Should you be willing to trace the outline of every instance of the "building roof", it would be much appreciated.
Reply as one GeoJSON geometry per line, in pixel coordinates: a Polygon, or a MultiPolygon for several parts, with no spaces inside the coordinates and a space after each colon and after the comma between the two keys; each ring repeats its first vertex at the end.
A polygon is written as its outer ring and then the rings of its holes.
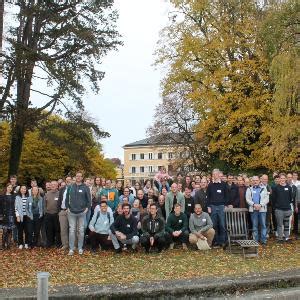
{"type": "Polygon", "coordinates": [[[129,147],[148,146],[152,146],[167,145],[176,144],[180,144],[183,142],[180,142],[180,135],[178,134],[163,134],[161,135],[153,136],[131,143],[125,145],[122,147],[129,147]]]}

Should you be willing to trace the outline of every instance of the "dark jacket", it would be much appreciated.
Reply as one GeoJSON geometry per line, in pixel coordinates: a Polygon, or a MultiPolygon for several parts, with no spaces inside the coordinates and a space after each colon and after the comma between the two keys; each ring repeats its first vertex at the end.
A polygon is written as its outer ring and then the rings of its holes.
{"type": "Polygon", "coordinates": [[[148,234],[151,236],[163,236],[165,232],[165,222],[162,217],[158,214],[157,213],[155,217],[154,220],[150,214],[148,214],[142,219],[141,228],[143,234],[148,234]]]}
{"type": "Polygon", "coordinates": [[[9,216],[13,215],[14,217],[15,213],[15,195],[13,194],[11,195],[2,195],[0,196],[1,206],[1,213],[3,225],[9,223],[9,216]]]}
{"type": "Polygon", "coordinates": [[[119,215],[115,220],[111,227],[110,227],[113,234],[115,234],[116,231],[119,231],[125,235],[126,235],[126,239],[131,239],[133,236],[137,236],[138,235],[138,231],[137,226],[138,222],[136,218],[134,216],[130,215],[131,216],[127,219],[124,215],[119,215]]]}
{"type": "Polygon", "coordinates": [[[64,187],[59,190],[58,202],[57,203],[59,212],[60,211],[62,210],[61,205],[62,205],[63,197],[65,190],[69,187],[67,186],[64,187]]]}
{"type": "Polygon", "coordinates": [[[212,205],[217,205],[215,206],[222,205],[228,205],[228,192],[227,185],[226,183],[221,181],[222,182],[214,183],[212,182],[208,184],[207,193],[208,201],[207,206],[209,207],[212,205]]]}
{"type": "Polygon", "coordinates": [[[232,205],[234,208],[238,208],[239,206],[240,199],[239,194],[239,190],[237,185],[233,183],[230,186],[227,182],[228,194],[228,205],[232,205]]]}
{"type": "Polygon", "coordinates": [[[293,192],[292,187],[291,187],[288,185],[283,186],[281,185],[276,185],[272,190],[272,195],[273,207],[274,209],[285,210],[291,210],[291,205],[293,202],[293,192]]]}
{"type": "Polygon", "coordinates": [[[179,217],[174,214],[176,213],[171,213],[168,218],[166,226],[166,230],[170,233],[172,234],[175,231],[179,231],[181,230],[183,232],[188,230],[188,219],[185,213],[180,213],[179,217]]]}
{"type": "Polygon", "coordinates": [[[207,212],[207,189],[206,191],[202,189],[198,190],[195,194],[194,199],[194,205],[196,204],[200,204],[202,208],[203,211],[206,212],[207,212]]]}
{"type": "Polygon", "coordinates": [[[193,197],[187,198],[185,196],[185,213],[189,219],[190,215],[194,212],[194,199],[193,197]]]}
{"type": "Polygon", "coordinates": [[[78,185],[75,183],[68,187],[68,189],[66,197],[66,208],[70,210],[70,212],[77,214],[84,212],[85,209],[91,207],[91,194],[89,189],[86,185],[82,183],[83,184],[78,185]]]}

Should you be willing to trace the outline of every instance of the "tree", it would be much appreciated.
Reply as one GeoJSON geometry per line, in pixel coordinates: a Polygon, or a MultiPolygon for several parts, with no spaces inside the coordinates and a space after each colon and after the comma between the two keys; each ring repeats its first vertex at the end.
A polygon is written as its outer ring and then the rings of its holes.
{"type": "Polygon", "coordinates": [[[115,29],[115,23],[117,16],[116,12],[112,10],[113,0],[93,1],[62,1],[64,2],[34,0],[30,1],[21,0],[16,4],[19,8],[16,17],[17,23],[11,22],[7,39],[9,45],[7,53],[4,57],[4,76],[6,81],[0,101],[0,114],[9,117],[12,123],[11,145],[9,164],[9,173],[17,173],[20,161],[25,132],[34,128],[42,120],[46,118],[60,106],[69,111],[70,104],[66,104],[66,100],[73,100],[76,108],[83,110],[83,104],[81,98],[86,89],[86,84],[90,84],[94,92],[99,92],[99,84],[105,74],[97,68],[97,64],[106,53],[121,44],[118,39],[119,35],[115,29]],[[31,100],[32,93],[37,93],[49,101],[39,107],[33,106],[31,100]],[[36,88],[33,84],[35,80],[46,83],[52,93],[36,88]]]}
{"type": "Polygon", "coordinates": [[[112,162],[112,164],[116,166],[117,167],[121,165],[121,160],[118,158],[110,158],[112,159],[107,159],[112,162]]]}
{"type": "MultiPolygon", "coordinates": [[[[88,176],[101,176],[114,179],[116,177],[116,173],[114,165],[105,159],[101,151],[101,146],[97,141],[89,128],[82,129],[82,127],[56,116],[52,116],[47,122],[43,122],[40,127],[32,131],[28,131],[25,135],[24,145],[20,163],[19,174],[19,178],[20,182],[26,182],[35,177],[40,183],[46,180],[57,179],[69,174],[74,175],[76,171],[81,170],[88,176]],[[79,126],[81,131],[76,130],[79,126]]],[[[11,130],[8,122],[1,122],[0,125],[0,183],[5,183],[7,176],[8,156],[11,130]]]]}
{"type": "MultiPolygon", "coordinates": [[[[274,1],[269,5],[263,5],[258,1],[238,0],[215,0],[209,1],[173,0],[174,9],[172,21],[164,30],[161,35],[160,45],[157,51],[157,64],[166,66],[168,71],[162,83],[163,104],[166,97],[173,97],[174,93],[185,92],[184,103],[198,115],[198,123],[194,128],[194,132],[200,132],[207,140],[209,152],[218,163],[224,162],[227,168],[234,169],[270,169],[275,158],[274,153],[275,141],[284,143],[284,149],[276,152],[276,160],[285,162],[281,166],[290,167],[295,163],[294,146],[296,130],[292,129],[293,135],[284,139],[282,134],[275,134],[276,115],[276,95],[280,82],[279,78],[283,78],[284,72],[278,73],[278,68],[271,66],[270,58],[266,53],[266,45],[262,38],[262,27],[269,28],[264,22],[271,16],[274,6],[280,9],[286,5],[293,9],[293,20],[289,22],[287,18],[285,23],[294,23],[296,11],[295,1],[286,1],[290,4],[274,1]],[[266,158],[263,151],[267,147],[270,161],[266,163],[266,158]],[[292,154],[287,159],[283,159],[285,150],[292,154]]],[[[277,18],[281,25],[272,26],[270,31],[274,31],[270,38],[273,42],[280,33],[275,27],[286,28],[281,19],[277,18]]],[[[280,119],[287,126],[289,121],[296,123],[296,119],[280,119]]],[[[289,90],[296,91],[293,83],[289,90]]],[[[295,56],[291,55],[289,62],[291,63],[295,56]]],[[[282,42],[289,34],[289,29],[287,35],[283,35],[282,42]]],[[[288,96],[286,100],[294,101],[288,96]]],[[[267,43],[269,47],[274,45],[267,43]]],[[[283,97],[278,95],[278,99],[283,97]]]]}
{"type": "Polygon", "coordinates": [[[167,139],[170,144],[170,151],[171,149],[178,154],[173,164],[174,169],[178,169],[184,165],[192,165],[194,169],[205,171],[207,171],[209,164],[209,158],[207,146],[207,140],[202,132],[198,131],[196,126],[199,121],[199,116],[193,106],[193,104],[187,96],[188,92],[183,88],[163,96],[162,103],[157,105],[154,116],[154,124],[148,128],[148,135],[160,137],[160,142],[163,142],[167,139]]]}

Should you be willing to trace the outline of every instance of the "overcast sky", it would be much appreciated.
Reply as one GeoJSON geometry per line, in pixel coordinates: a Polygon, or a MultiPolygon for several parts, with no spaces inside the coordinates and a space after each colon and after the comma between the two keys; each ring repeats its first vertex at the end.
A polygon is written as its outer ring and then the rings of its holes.
{"type": "Polygon", "coordinates": [[[110,133],[112,137],[102,140],[104,151],[106,157],[119,157],[123,162],[123,145],[145,138],[145,130],[152,122],[155,106],[160,102],[160,81],[162,78],[162,72],[155,69],[152,65],[154,61],[153,55],[159,36],[159,31],[167,24],[169,7],[168,3],[164,0],[117,0],[115,6],[119,12],[118,28],[125,46],[120,47],[118,52],[111,52],[104,59],[101,69],[105,71],[106,75],[102,82],[100,94],[96,95],[89,95],[84,102],[88,111],[96,118],[102,128],[110,133]]]}

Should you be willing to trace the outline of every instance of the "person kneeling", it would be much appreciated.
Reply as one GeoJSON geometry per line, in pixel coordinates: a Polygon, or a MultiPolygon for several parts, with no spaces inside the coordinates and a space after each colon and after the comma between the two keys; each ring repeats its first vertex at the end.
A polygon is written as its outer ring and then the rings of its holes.
{"type": "Polygon", "coordinates": [[[151,247],[157,247],[159,253],[161,252],[167,243],[166,235],[169,235],[165,231],[165,222],[162,218],[157,212],[157,208],[156,204],[152,203],[149,208],[149,214],[144,217],[142,221],[142,225],[141,227],[142,233],[141,240],[141,244],[145,249],[148,254],[151,247]]]}
{"type": "Polygon", "coordinates": [[[174,243],[177,241],[181,242],[184,250],[187,250],[187,242],[189,238],[188,223],[188,219],[186,214],[181,212],[181,205],[177,202],[174,207],[174,212],[173,212],[168,216],[166,228],[167,231],[171,236],[172,241],[170,245],[170,249],[174,249],[174,243]]]}
{"type": "Polygon", "coordinates": [[[123,245],[123,250],[127,250],[127,245],[132,245],[132,249],[135,250],[139,241],[137,225],[138,223],[136,218],[130,213],[131,209],[131,205],[127,203],[123,203],[122,206],[123,214],[118,216],[114,222],[110,227],[113,234],[112,239],[113,243],[119,245],[115,248],[117,253],[122,251],[119,242],[123,245]]]}
{"type": "MultiPolygon", "coordinates": [[[[206,240],[209,247],[211,247],[213,239],[215,234],[215,230],[213,228],[213,224],[211,219],[208,213],[202,211],[202,208],[200,204],[195,204],[194,211],[190,218],[189,223],[190,230],[191,232],[189,236],[189,242],[192,244],[197,244],[198,249],[205,249],[205,247],[201,248],[201,244],[206,240]]],[[[207,249],[209,249],[208,246],[207,249]]]]}
{"type": "Polygon", "coordinates": [[[112,236],[110,228],[114,221],[113,215],[111,211],[108,211],[108,206],[106,201],[100,201],[100,208],[93,216],[89,224],[90,234],[89,234],[92,250],[92,252],[96,252],[100,245],[102,249],[108,249],[113,245],[115,249],[119,248],[119,244],[114,242],[112,239],[112,236]]]}

